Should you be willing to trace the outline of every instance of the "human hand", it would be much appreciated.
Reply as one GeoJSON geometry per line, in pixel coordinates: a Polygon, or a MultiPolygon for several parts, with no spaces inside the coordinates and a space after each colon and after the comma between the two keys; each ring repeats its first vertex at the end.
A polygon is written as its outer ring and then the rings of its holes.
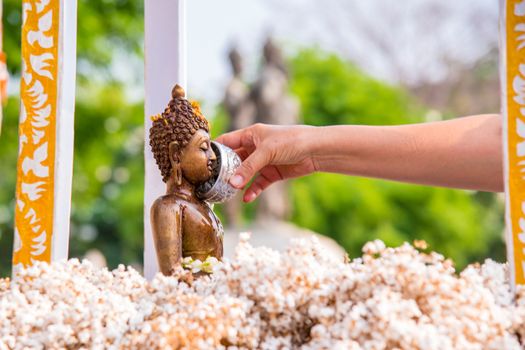
{"type": "Polygon", "coordinates": [[[311,173],[317,170],[310,151],[312,140],[308,132],[316,128],[307,126],[280,126],[260,124],[255,125],[225,134],[217,138],[217,141],[233,149],[243,161],[236,173],[230,180],[230,184],[236,188],[242,188],[255,176],[254,180],[245,192],[243,198],[244,202],[251,202],[259,196],[262,191],[276,181],[303,176],[311,173]]]}

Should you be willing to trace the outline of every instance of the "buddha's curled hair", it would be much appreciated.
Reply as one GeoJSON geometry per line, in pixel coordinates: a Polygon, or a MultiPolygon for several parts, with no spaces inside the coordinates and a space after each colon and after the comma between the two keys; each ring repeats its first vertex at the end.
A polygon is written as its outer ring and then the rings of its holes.
{"type": "Polygon", "coordinates": [[[149,131],[150,144],[154,157],[159,168],[164,182],[167,182],[172,172],[172,168],[169,156],[169,146],[171,142],[178,141],[180,151],[184,148],[197,130],[202,129],[209,133],[209,126],[208,122],[201,113],[199,105],[195,102],[191,102],[184,98],[185,92],[181,86],[177,85],[172,89],[172,98],[167,107],[162,114],[152,117],[153,124],[149,131]]]}

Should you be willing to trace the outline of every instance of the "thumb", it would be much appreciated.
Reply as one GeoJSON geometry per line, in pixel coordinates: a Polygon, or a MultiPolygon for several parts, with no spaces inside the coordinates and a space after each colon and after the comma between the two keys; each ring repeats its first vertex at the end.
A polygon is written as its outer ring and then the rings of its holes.
{"type": "Polygon", "coordinates": [[[230,182],[231,185],[236,188],[242,188],[249,182],[251,178],[255,176],[257,172],[267,165],[268,162],[264,152],[256,150],[247,158],[242,162],[240,167],[237,170],[234,176],[231,177],[230,182]]]}

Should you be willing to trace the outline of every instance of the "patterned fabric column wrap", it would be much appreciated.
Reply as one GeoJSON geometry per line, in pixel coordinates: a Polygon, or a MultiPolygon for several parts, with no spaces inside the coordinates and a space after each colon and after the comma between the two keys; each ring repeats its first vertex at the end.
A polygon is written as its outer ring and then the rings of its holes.
{"type": "Polygon", "coordinates": [[[500,5],[501,89],[502,96],[501,101],[502,105],[505,178],[506,193],[507,253],[514,285],[525,283],[525,1],[509,0],[501,0],[500,5]]]}
{"type": "Polygon", "coordinates": [[[72,157],[73,113],[75,72],[76,8],[76,0],[23,0],[22,55],[22,75],[20,84],[21,104],[19,127],[19,154],[17,170],[15,221],[15,235],[13,257],[14,268],[31,265],[35,260],[50,261],[56,257],[62,258],[67,256],[69,222],[70,178],[72,157]],[[57,221],[60,225],[63,232],[57,232],[57,221]],[[59,193],[61,198],[57,199],[59,193]]]}

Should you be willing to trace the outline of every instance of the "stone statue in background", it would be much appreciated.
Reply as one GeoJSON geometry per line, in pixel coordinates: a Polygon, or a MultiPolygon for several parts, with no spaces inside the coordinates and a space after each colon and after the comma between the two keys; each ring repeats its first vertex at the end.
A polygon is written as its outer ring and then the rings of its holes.
{"type": "MultiPolygon", "coordinates": [[[[249,90],[242,78],[242,59],[237,49],[233,48],[229,53],[229,57],[232,68],[233,76],[226,89],[223,104],[230,117],[230,131],[246,127],[256,122],[281,125],[297,124],[299,120],[299,102],[288,93],[288,72],[281,51],[274,43],[270,37],[263,47],[264,62],[259,77],[249,90]]],[[[274,184],[262,193],[258,200],[257,215],[257,220],[283,220],[288,217],[290,210],[288,191],[288,185],[284,182],[279,182],[274,184]]],[[[240,206],[240,196],[227,204],[226,215],[229,225],[236,226],[240,224],[241,215],[240,206]]]]}
{"type": "MultiPolygon", "coordinates": [[[[229,55],[228,54],[233,76],[226,88],[223,100],[223,105],[230,118],[229,119],[228,131],[231,131],[244,128],[255,123],[255,106],[249,97],[250,93],[249,88],[242,78],[243,69],[242,58],[238,51],[235,47],[230,50],[229,55]]],[[[225,203],[225,215],[228,225],[232,227],[238,227],[242,225],[241,194],[239,194],[231,200],[225,203]]]]}
{"type": "Polygon", "coordinates": [[[231,80],[227,85],[223,101],[226,110],[230,117],[229,131],[241,129],[253,124],[255,121],[255,107],[251,99],[249,98],[250,92],[249,88],[242,78],[243,69],[241,56],[236,48],[232,48],[229,53],[229,58],[232,69],[233,76],[231,80]]]}
{"type": "Polygon", "coordinates": [[[199,105],[184,98],[184,90],[177,84],[172,91],[172,98],[164,112],[152,118],[153,123],[150,132],[150,143],[153,154],[167,188],[166,194],[155,201],[151,209],[151,220],[153,236],[160,270],[164,275],[171,275],[180,264],[198,275],[212,272],[213,265],[223,257],[223,227],[208,202],[220,202],[228,199],[236,192],[228,183],[229,178],[240,164],[240,159],[231,149],[211,141],[208,122],[201,113],[199,105]]]}
{"type": "Polygon", "coordinates": [[[274,43],[270,37],[265,43],[263,50],[264,63],[258,79],[252,88],[251,97],[256,107],[256,122],[272,124],[285,125],[296,124],[299,120],[299,104],[297,100],[288,93],[289,86],[288,82],[289,78],[287,69],[280,49],[274,43]]]}

